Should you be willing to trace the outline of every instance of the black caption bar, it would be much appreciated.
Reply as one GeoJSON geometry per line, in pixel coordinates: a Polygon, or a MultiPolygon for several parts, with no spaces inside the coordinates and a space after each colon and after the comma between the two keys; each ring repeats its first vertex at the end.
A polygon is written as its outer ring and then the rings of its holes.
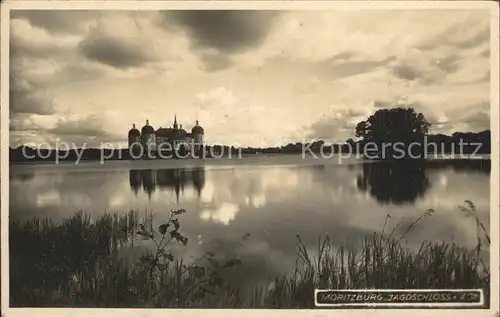
{"type": "Polygon", "coordinates": [[[315,290],[315,306],[331,307],[382,306],[388,307],[392,306],[397,307],[409,306],[414,307],[454,307],[452,306],[466,307],[471,306],[476,307],[484,305],[484,297],[482,289],[473,289],[469,290],[315,290]]]}

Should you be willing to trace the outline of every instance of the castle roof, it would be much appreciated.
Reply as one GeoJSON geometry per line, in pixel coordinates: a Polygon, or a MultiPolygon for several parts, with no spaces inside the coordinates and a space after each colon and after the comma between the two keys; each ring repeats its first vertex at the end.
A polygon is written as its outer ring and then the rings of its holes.
{"type": "Polygon", "coordinates": [[[158,137],[164,137],[171,138],[174,134],[174,132],[175,130],[171,128],[158,128],[160,129],[156,130],[155,135],[158,137]]]}
{"type": "Polygon", "coordinates": [[[154,128],[150,125],[149,124],[149,120],[146,120],[146,125],[143,126],[141,130],[141,133],[144,134],[155,134],[155,132],[154,128]]]}
{"type": "Polygon", "coordinates": [[[129,137],[137,137],[141,135],[140,131],[137,129],[136,128],[134,123],[133,126],[129,131],[128,134],[129,137]]]}
{"type": "Polygon", "coordinates": [[[181,128],[182,129],[179,129],[175,130],[176,136],[179,137],[186,137],[187,135],[187,134],[186,130],[185,130],[181,128]]]}
{"type": "Polygon", "coordinates": [[[204,130],[199,124],[198,120],[197,119],[196,124],[192,129],[192,134],[204,134],[204,130]]]}
{"type": "Polygon", "coordinates": [[[176,121],[173,128],[163,128],[161,127],[155,131],[155,129],[149,124],[149,120],[146,120],[146,124],[142,128],[140,132],[136,127],[134,123],[132,130],[131,128],[128,133],[129,137],[136,137],[142,134],[153,134],[157,137],[162,137],[172,139],[183,139],[187,137],[191,137],[196,134],[204,134],[204,130],[199,124],[196,120],[196,125],[191,129],[191,133],[187,132],[186,130],[182,128],[182,124],[179,129],[175,127],[176,121]]]}
{"type": "Polygon", "coordinates": [[[186,131],[183,129],[163,128],[159,128],[155,133],[156,137],[161,137],[173,139],[181,139],[187,137],[191,137],[191,134],[186,131]]]}

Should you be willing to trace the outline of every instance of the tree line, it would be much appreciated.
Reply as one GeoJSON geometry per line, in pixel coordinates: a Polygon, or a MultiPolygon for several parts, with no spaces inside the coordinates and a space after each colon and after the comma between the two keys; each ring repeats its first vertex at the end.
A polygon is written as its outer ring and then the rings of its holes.
{"type": "MultiPolygon", "coordinates": [[[[313,153],[350,153],[362,150],[368,144],[377,145],[379,150],[385,142],[399,143],[407,147],[410,143],[431,144],[438,145],[429,148],[427,153],[446,154],[460,152],[464,154],[489,154],[491,150],[491,133],[489,129],[478,132],[456,132],[451,135],[428,133],[431,125],[422,113],[417,112],[412,108],[397,107],[390,109],[380,109],[356,125],[354,132],[357,140],[351,138],[341,143],[328,144],[321,139],[306,143],[298,142],[276,147],[247,147],[243,148],[225,145],[205,145],[205,152],[228,155],[241,153],[249,155],[254,154],[297,154],[304,153],[304,148],[313,153]],[[476,152],[477,144],[481,146],[476,152]]],[[[81,152],[81,160],[100,160],[104,156],[109,160],[129,160],[133,158],[127,149],[117,150],[92,148],[83,150],[79,149],[53,151],[46,149],[27,148],[22,147],[10,148],[10,162],[37,161],[54,161],[58,156],[60,161],[74,161],[78,159],[81,152]]],[[[385,153],[388,158],[393,153],[385,153]]]]}

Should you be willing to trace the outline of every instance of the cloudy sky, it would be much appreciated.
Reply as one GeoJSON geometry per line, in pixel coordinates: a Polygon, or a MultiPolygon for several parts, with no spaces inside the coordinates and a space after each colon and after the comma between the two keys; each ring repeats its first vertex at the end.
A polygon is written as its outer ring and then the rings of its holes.
{"type": "Polygon", "coordinates": [[[377,109],[400,103],[411,104],[433,123],[432,133],[451,133],[455,131],[480,131],[489,128],[489,12],[480,10],[460,10],[352,11],[11,11],[10,146],[19,144],[61,141],[92,144],[125,142],[133,122],[140,128],[148,118],[154,128],[171,126],[175,114],[184,128],[190,129],[198,119],[205,130],[207,142],[251,146],[277,145],[317,138],[340,142],[354,136],[354,125],[377,109]]]}

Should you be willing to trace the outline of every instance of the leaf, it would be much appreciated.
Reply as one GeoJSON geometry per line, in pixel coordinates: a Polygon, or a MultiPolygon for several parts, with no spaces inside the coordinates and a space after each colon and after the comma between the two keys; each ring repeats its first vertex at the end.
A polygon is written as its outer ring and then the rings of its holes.
{"type": "Polygon", "coordinates": [[[175,231],[171,231],[170,234],[172,239],[174,239],[178,241],[179,242],[184,243],[182,244],[187,245],[188,239],[187,237],[182,236],[179,232],[175,231]]]}
{"type": "Polygon", "coordinates": [[[159,231],[161,235],[165,235],[169,226],[168,222],[167,224],[163,224],[159,226],[158,231],[159,231]]]}
{"type": "Polygon", "coordinates": [[[184,209],[179,209],[172,212],[174,215],[178,215],[188,212],[184,209]]]}
{"type": "Polygon", "coordinates": [[[471,209],[475,209],[475,206],[472,201],[468,200],[465,200],[465,202],[471,209]]]}
{"type": "Polygon", "coordinates": [[[165,258],[172,262],[174,261],[174,257],[171,253],[167,253],[163,255],[165,258]]]}
{"type": "Polygon", "coordinates": [[[176,231],[171,231],[170,234],[171,238],[174,239],[178,240],[179,237],[181,237],[180,233],[176,231]]]}
{"type": "Polygon", "coordinates": [[[184,244],[182,245],[187,245],[188,241],[188,238],[186,237],[182,237],[180,242],[184,244]]]}
{"type": "Polygon", "coordinates": [[[181,227],[180,226],[178,219],[173,219],[172,222],[174,225],[174,230],[177,231],[179,231],[177,230],[181,227]]]}

